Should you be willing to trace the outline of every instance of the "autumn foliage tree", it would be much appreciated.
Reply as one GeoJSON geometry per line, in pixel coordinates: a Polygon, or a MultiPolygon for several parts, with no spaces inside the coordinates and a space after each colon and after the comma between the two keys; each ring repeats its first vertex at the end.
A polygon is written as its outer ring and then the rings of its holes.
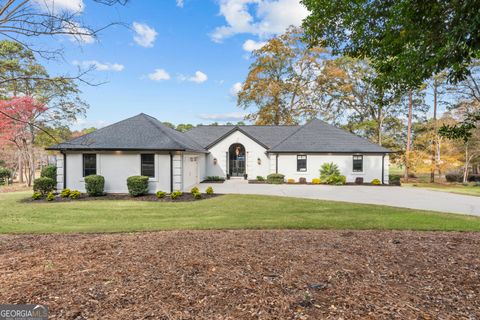
{"type": "Polygon", "coordinates": [[[303,42],[302,29],[291,27],[286,33],[269,41],[261,48],[252,53],[253,62],[250,67],[249,72],[241,90],[238,94],[238,105],[244,109],[254,108],[253,112],[247,115],[247,119],[261,125],[296,124],[301,120],[312,116],[313,106],[319,103],[319,93],[317,79],[323,64],[322,56],[327,54],[326,49],[319,47],[309,47],[303,42]]]}
{"type": "Polygon", "coordinates": [[[34,148],[36,131],[38,131],[33,125],[37,120],[47,109],[45,105],[37,101],[31,97],[15,97],[8,100],[0,100],[0,145],[5,144],[12,144],[17,148],[24,172],[27,179],[27,184],[31,186],[35,173],[35,152],[34,148]]]}

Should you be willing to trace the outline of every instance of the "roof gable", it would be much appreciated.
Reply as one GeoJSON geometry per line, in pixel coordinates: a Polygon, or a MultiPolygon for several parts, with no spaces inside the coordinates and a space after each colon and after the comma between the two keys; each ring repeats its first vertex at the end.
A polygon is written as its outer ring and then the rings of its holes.
{"type": "Polygon", "coordinates": [[[314,119],[304,125],[299,127],[296,131],[271,148],[268,152],[302,152],[349,153],[383,153],[390,152],[389,150],[360,137],[331,125],[318,119],[314,119]]]}
{"type": "Polygon", "coordinates": [[[202,147],[181,133],[166,126],[154,118],[142,113],[138,115],[121,121],[74,139],[67,142],[58,144],[47,149],[52,150],[168,150],[191,151],[206,152],[202,147]]]}

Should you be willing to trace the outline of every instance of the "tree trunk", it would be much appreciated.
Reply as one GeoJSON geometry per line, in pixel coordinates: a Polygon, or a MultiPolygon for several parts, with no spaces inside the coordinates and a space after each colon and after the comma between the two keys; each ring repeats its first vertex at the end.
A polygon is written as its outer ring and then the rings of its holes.
{"type": "Polygon", "coordinates": [[[432,147],[432,158],[431,171],[430,182],[433,183],[435,182],[435,173],[437,165],[437,147],[438,141],[437,136],[438,138],[437,131],[437,85],[436,80],[434,77],[433,96],[433,129],[434,135],[432,147]]]}
{"type": "Polygon", "coordinates": [[[22,157],[21,152],[18,157],[18,165],[19,179],[19,183],[23,184],[24,182],[23,162],[23,161],[22,157]]]}
{"type": "Polygon", "coordinates": [[[468,181],[468,174],[469,160],[468,145],[466,145],[465,148],[465,162],[463,178],[463,183],[467,183],[468,181]]]}
{"type": "Polygon", "coordinates": [[[408,118],[407,137],[407,141],[405,159],[405,167],[404,178],[407,182],[409,178],[410,156],[411,139],[412,119],[413,108],[412,97],[412,91],[410,90],[408,94],[408,99],[409,97],[408,104],[408,118]]]}

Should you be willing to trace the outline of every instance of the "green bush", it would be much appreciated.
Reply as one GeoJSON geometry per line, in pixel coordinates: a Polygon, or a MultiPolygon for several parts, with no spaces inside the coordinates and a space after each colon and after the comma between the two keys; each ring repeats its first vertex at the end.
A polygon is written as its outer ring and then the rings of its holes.
{"type": "Polygon", "coordinates": [[[200,192],[198,187],[193,187],[190,192],[193,194],[200,192]]]}
{"type": "Polygon", "coordinates": [[[10,180],[12,177],[12,172],[8,168],[0,167],[0,185],[6,184],[8,185],[10,180]]]}
{"type": "Polygon", "coordinates": [[[172,200],[174,200],[181,196],[182,196],[183,193],[180,191],[175,191],[171,193],[170,196],[172,200]]]}
{"type": "Polygon", "coordinates": [[[450,172],[445,175],[447,182],[463,182],[463,174],[461,173],[454,172],[450,172]]]}
{"type": "Polygon", "coordinates": [[[80,191],[76,190],[72,190],[74,191],[71,191],[69,196],[71,200],[72,199],[77,199],[79,198],[81,194],[80,191]]]}
{"type": "Polygon", "coordinates": [[[372,185],[380,185],[381,183],[382,182],[378,179],[373,179],[371,182],[372,185]]]}
{"type": "Polygon", "coordinates": [[[36,179],[35,178],[33,185],[33,189],[35,192],[39,192],[44,196],[50,192],[54,191],[56,187],[56,181],[51,178],[45,177],[41,177],[36,179]]]}
{"type": "Polygon", "coordinates": [[[42,194],[38,192],[34,192],[32,196],[32,199],[37,200],[41,199],[42,198],[42,194]]]}
{"type": "Polygon", "coordinates": [[[265,181],[265,178],[262,176],[257,176],[256,179],[258,181],[265,181]]]}
{"type": "Polygon", "coordinates": [[[277,173],[272,173],[267,176],[267,183],[272,184],[283,184],[284,182],[285,175],[277,173]]]}
{"type": "Polygon", "coordinates": [[[197,193],[193,193],[194,198],[197,199],[197,200],[202,198],[202,194],[199,192],[195,192],[197,193]]]}
{"type": "Polygon", "coordinates": [[[157,198],[158,198],[160,199],[165,197],[166,193],[167,192],[161,191],[157,191],[156,194],[157,198]]]}
{"type": "Polygon", "coordinates": [[[401,184],[401,175],[397,174],[389,174],[389,184],[393,185],[397,185],[400,186],[401,184]]]}
{"type": "Polygon", "coordinates": [[[46,198],[47,201],[53,201],[55,198],[55,196],[53,192],[49,192],[46,198]]]}
{"type": "Polygon", "coordinates": [[[208,187],[207,188],[205,192],[209,195],[212,195],[214,192],[213,188],[210,186],[208,187]]]}
{"type": "Polygon", "coordinates": [[[61,197],[64,198],[68,198],[70,196],[71,190],[67,188],[65,189],[63,189],[60,194],[61,197]]]}
{"type": "Polygon", "coordinates": [[[332,162],[333,163],[325,163],[321,166],[320,173],[320,179],[322,183],[329,184],[345,184],[346,182],[346,177],[342,175],[341,174],[339,168],[338,170],[338,165],[337,165],[332,162]]]}
{"type": "Polygon", "coordinates": [[[224,177],[216,176],[208,176],[204,179],[207,181],[224,181],[225,179],[224,177]]]}
{"type": "Polygon", "coordinates": [[[85,187],[86,191],[89,196],[100,196],[104,194],[104,190],[105,180],[103,176],[99,175],[89,175],[84,178],[85,182],[85,187]]]}
{"type": "Polygon", "coordinates": [[[127,185],[129,192],[131,196],[135,197],[147,194],[148,192],[148,183],[149,177],[147,176],[131,176],[127,178],[127,185]]]}
{"type": "Polygon", "coordinates": [[[47,177],[52,179],[56,181],[57,179],[57,167],[53,165],[48,165],[41,169],[41,177],[47,177]]]}

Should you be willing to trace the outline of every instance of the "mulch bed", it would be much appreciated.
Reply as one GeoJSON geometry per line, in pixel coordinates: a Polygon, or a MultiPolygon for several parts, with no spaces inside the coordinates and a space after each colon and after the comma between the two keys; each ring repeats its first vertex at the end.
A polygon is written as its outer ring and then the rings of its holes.
{"type": "Polygon", "coordinates": [[[202,193],[202,199],[195,199],[191,193],[184,193],[173,201],[168,194],[163,198],[159,198],[154,194],[150,194],[142,196],[133,197],[128,194],[107,194],[103,196],[92,197],[85,194],[81,194],[79,198],[75,199],[68,198],[63,198],[57,195],[53,201],[48,201],[44,198],[37,200],[35,200],[30,197],[20,200],[23,202],[31,202],[46,203],[61,202],[84,201],[107,200],[120,200],[143,201],[170,202],[180,202],[199,201],[223,195],[221,194],[210,194],[202,193]]]}
{"type": "Polygon", "coordinates": [[[125,234],[105,234],[0,236],[0,302],[5,303],[39,303],[48,305],[51,319],[332,319],[480,319],[480,233],[344,231],[174,231],[125,234]]]}

